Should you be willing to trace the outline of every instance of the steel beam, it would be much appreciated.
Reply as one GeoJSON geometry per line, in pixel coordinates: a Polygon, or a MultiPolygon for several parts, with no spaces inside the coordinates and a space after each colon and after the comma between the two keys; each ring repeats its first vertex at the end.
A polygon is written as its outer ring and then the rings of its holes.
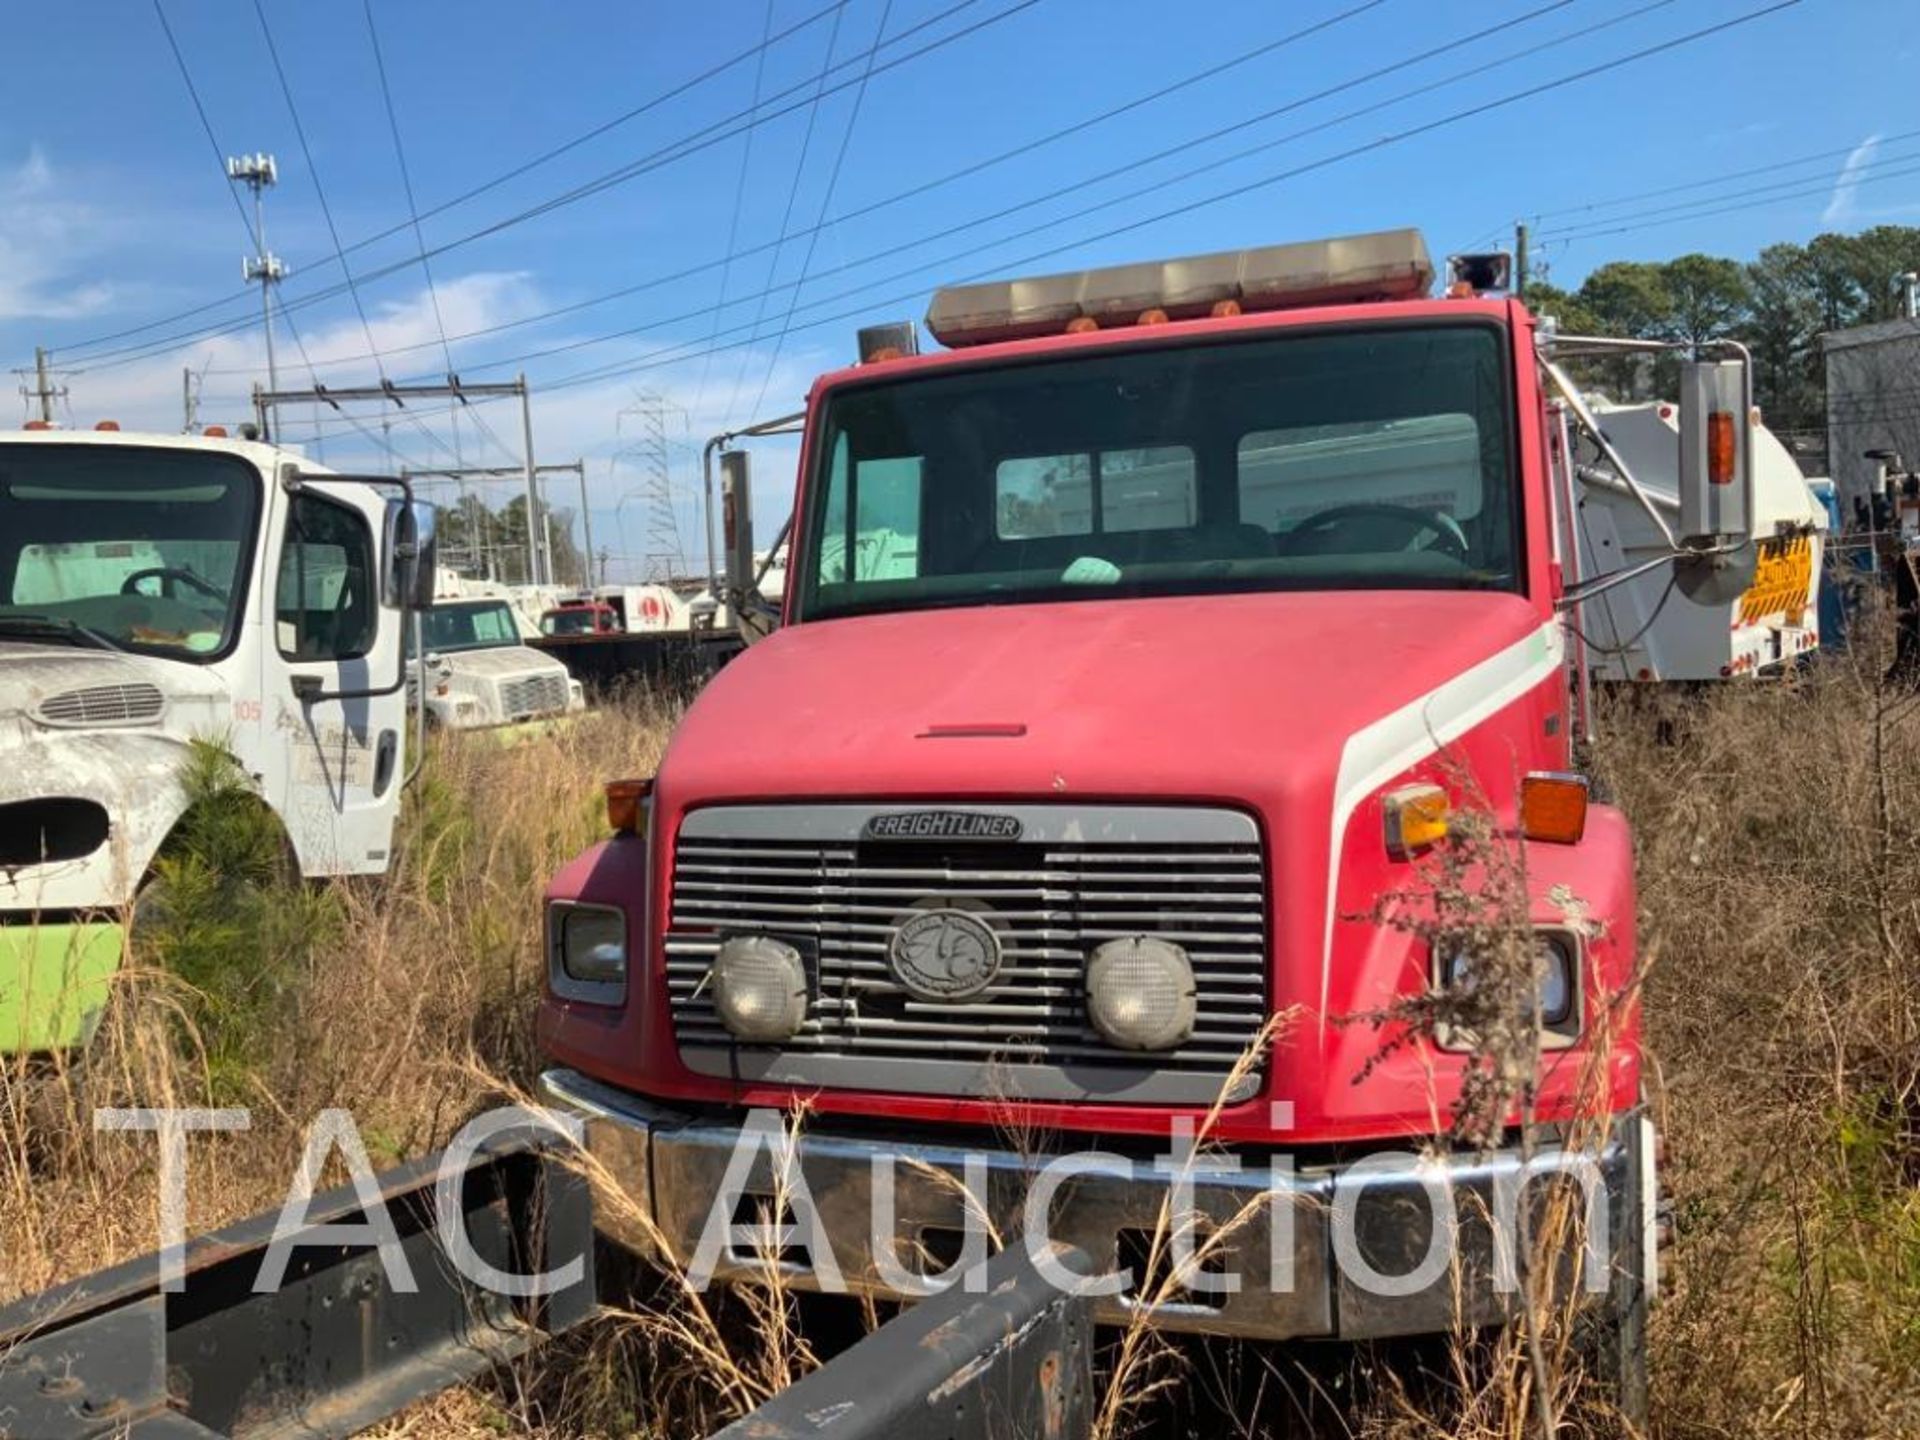
{"type": "MultiPolygon", "coordinates": [[[[377,1250],[328,1240],[295,1250],[280,1288],[263,1294],[253,1288],[279,1216],[269,1213],[188,1242],[181,1289],[165,1291],[156,1257],[147,1257],[0,1310],[0,1435],[60,1440],[123,1435],[148,1440],[222,1437],[345,1436],[523,1352],[545,1335],[569,1328],[595,1313],[590,1193],[541,1138],[519,1138],[484,1151],[463,1174],[460,1203],[471,1244],[490,1265],[526,1274],[584,1257],[584,1281],[543,1300],[515,1302],[484,1292],[460,1277],[440,1245],[435,1202],[438,1154],[388,1172],[377,1180],[417,1288],[409,1294],[390,1287],[377,1250]]],[[[313,1197],[305,1226],[356,1223],[366,1212],[351,1185],[313,1197]]]]}

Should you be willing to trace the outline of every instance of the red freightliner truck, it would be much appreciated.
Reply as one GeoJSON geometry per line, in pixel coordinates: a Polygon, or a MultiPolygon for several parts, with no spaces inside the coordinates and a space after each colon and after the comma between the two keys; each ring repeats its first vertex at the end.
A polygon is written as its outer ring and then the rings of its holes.
{"type": "MultiPolygon", "coordinates": [[[[863,335],[864,363],[819,378],[807,400],[780,627],[717,676],[682,720],[656,776],[608,787],[616,833],[566,866],[550,885],[541,1042],[556,1064],[543,1083],[648,1217],[615,1234],[686,1262],[709,1232],[716,1193],[773,1194],[771,1151],[739,1166],[751,1112],[808,1110],[787,1164],[800,1246],[779,1262],[793,1282],[905,1293],[889,1248],[949,1253],[971,1203],[928,1175],[979,1165],[1002,1233],[1043,1153],[1104,1152],[1052,1195],[1045,1224],[1105,1270],[1123,1270],[1168,1203],[1168,1137],[1203,1126],[1218,1148],[1191,1161],[1197,1209],[1221,1224],[1262,1189],[1279,1200],[1233,1235],[1234,1291],[1182,1290],[1152,1318],[1178,1328],[1281,1340],[1435,1333],[1510,1317],[1494,1289],[1421,1268],[1436,1233],[1434,1182],[1480,1199],[1528,1169],[1520,1144],[1436,1149],[1473,1057],[1432,1035],[1392,1046],[1394,1001],[1473,979],[1379,904],[1418,885],[1453,816],[1481,806],[1524,857],[1537,956],[1540,1077],[1530,1110],[1551,1137],[1594,1115],[1607,1256],[1592,1304],[1625,1408],[1644,1406],[1644,1313],[1652,1283],[1654,1139],[1642,1099],[1633,863],[1627,823],[1576,775],[1585,696],[1578,603],[1620,577],[1575,574],[1573,431],[1592,420],[1559,361],[1580,351],[1503,293],[1502,257],[1457,257],[1442,299],[1418,234],[1408,231],[940,291],[927,322],[945,351],[915,355],[911,327],[863,335]],[[871,1224],[877,1160],[898,1164],[886,1235],[871,1224]],[[1271,1016],[1283,1017],[1271,1047],[1242,1062],[1271,1016]]],[[[1753,414],[1744,356],[1686,356],[1678,426],[1685,515],[1673,554],[1679,603],[1736,592],[1752,571],[1743,509],[1753,414]]],[[[744,465],[727,467],[730,570],[751,577],[744,465]]],[[[1463,1198],[1449,1232],[1476,1265],[1489,1236],[1463,1198]]],[[[722,1245],[719,1274],[765,1274],[761,1256],[722,1245]]],[[[1100,1313],[1122,1321],[1140,1301],[1121,1282],[1100,1313]]],[[[724,1194],[722,1222],[769,1212],[724,1194]]]]}

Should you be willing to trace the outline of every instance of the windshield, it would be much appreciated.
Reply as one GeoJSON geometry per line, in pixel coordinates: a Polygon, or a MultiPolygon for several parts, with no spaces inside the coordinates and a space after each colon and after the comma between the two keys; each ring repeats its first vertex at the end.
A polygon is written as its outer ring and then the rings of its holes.
{"type": "Polygon", "coordinates": [[[563,636],[595,633],[596,612],[588,606],[550,611],[542,616],[541,627],[543,633],[552,636],[563,636]]]}
{"type": "Polygon", "coordinates": [[[51,635],[85,632],[121,648],[187,659],[213,659],[229,651],[236,636],[260,496],[260,478],[255,468],[235,456],[195,450],[92,445],[0,444],[0,636],[12,637],[35,628],[51,635]]]}
{"type": "Polygon", "coordinates": [[[1129,349],[858,386],[828,400],[809,508],[801,619],[932,606],[1279,589],[1384,588],[1515,588],[1518,505],[1511,470],[1511,402],[1503,331],[1471,323],[1129,349]]]}
{"type": "MultiPolygon", "coordinates": [[[[520,645],[521,635],[510,608],[505,601],[485,601],[450,605],[435,605],[422,614],[422,637],[427,653],[444,653],[520,645]]],[[[411,626],[407,643],[412,654],[411,626]]]]}

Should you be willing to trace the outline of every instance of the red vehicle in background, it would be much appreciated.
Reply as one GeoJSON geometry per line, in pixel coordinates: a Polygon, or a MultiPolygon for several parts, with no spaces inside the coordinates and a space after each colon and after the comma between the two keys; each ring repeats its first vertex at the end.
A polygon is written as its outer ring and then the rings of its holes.
{"type": "MultiPolygon", "coordinates": [[[[735,1160],[752,1111],[809,1109],[791,1164],[807,1260],[781,1259],[794,1282],[905,1294],[899,1254],[949,1254],[970,1213],[956,1182],[973,1156],[1002,1235],[1017,1233],[1022,1206],[1121,1279],[1102,1316],[1278,1341],[1436,1333],[1505,1320],[1498,1219],[1540,1164],[1578,1149],[1601,1261],[1585,1277],[1600,1359],[1629,1415],[1644,1410],[1644,1317],[1653,1282],[1654,1139],[1642,1100],[1633,860],[1627,825],[1575,772],[1585,690],[1576,606],[1616,577],[1575,574],[1570,430],[1586,415],[1535,315],[1502,293],[1504,257],[1460,257],[1439,300],[1423,243],[1411,231],[941,291],[927,320],[945,353],[914,355],[911,327],[864,339],[868,362],[818,379],[808,400],[781,627],[712,680],[682,721],[657,775],[609,787],[616,833],[564,868],[549,889],[547,991],[540,1018],[548,1096],[588,1118],[591,1145],[652,1212],[621,1237],[687,1258],[702,1247],[716,1199],[774,1195],[765,1170],[735,1160]],[[1522,856],[1530,967],[1520,1003],[1538,1059],[1530,1094],[1474,1145],[1435,1143],[1483,1069],[1474,1035],[1414,1023],[1422,1001],[1483,983],[1475,937],[1423,922],[1440,861],[1479,814],[1501,854],[1522,856]],[[1167,1140],[1200,1129],[1217,1148],[1191,1162],[1199,1229],[1232,1224],[1233,1288],[1198,1277],[1153,1301],[1137,1263],[1170,1201],[1167,1140]],[[1034,1137],[1080,1161],[1071,1184],[1029,1195],[1034,1137]],[[880,1169],[898,1160],[884,1229],[870,1228],[880,1169]]],[[[1686,489],[1675,604],[1744,583],[1745,363],[1693,356],[1681,430],[1686,489]]],[[[724,466],[735,598],[752,570],[744,462],[724,466]]],[[[764,1273],[737,1244],[718,1259],[721,1276],[764,1273]]]]}
{"type": "Polygon", "coordinates": [[[612,606],[590,599],[564,602],[543,612],[538,623],[542,636],[565,636],[619,634],[625,632],[619,616],[612,606]]]}

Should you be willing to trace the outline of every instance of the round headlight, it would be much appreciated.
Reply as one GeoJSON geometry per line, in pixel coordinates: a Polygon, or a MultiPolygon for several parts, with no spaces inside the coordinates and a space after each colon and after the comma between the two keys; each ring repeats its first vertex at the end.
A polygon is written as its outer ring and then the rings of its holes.
{"type": "Polygon", "coordinates": [[[808,995],[805,966],[799,951],[789,944],[762,935],[730,938],[720,946],[712,971],[714,1005],[726,1029],[739,1040],[759,1044],[779,1043],[796,1035],[805,1019],[808,995]]]}
{"type": "Polygon", "coordinates": [[[1093,952],[1086,971],[1086,997],[1089,1022],[1104,1038],[1117,1047],[1132,1050],[1166,1050],[1181,1044],[1191,1035],[1195,1022],[1196,982],[1186,952],[1178,945],[1148,937],[1135,937],[1105,942],[1093,952]]]}

